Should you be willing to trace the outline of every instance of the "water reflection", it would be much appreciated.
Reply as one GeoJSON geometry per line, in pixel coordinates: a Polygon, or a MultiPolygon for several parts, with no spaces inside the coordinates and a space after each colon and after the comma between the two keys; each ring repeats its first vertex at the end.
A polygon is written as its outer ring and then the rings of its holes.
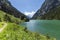
{"type": "Polygon", "coordinates": [[[39,32],[37,33],[47,34],[47,32],[50,36],[55,37],[59,40],[60,38],[60,21],[58,20],[30,20],[30,22],[26,22],[22,24],[28,28],[28,30],[29,30],[33,32],[39,32]]]}

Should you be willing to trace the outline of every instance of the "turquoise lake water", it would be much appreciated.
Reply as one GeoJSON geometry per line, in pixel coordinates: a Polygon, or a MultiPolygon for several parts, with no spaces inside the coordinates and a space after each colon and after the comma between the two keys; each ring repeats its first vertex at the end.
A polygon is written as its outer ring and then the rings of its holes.
{"type": "Polygon", "coordinates": [[[60,21],[58,20],[31,20],[28,22],[22,23],[23,26],[27,27],[28,30],[32,32],[36,32],[38,33],[45,34],[43,35],[49,34],[49,36],[57,38],[57,40],[60,40],[60,21]]]}

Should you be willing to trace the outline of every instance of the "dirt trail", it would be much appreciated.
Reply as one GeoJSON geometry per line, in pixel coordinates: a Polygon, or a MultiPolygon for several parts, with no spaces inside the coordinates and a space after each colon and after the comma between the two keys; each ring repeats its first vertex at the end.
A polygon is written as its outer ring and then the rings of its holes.
{"type": "Polygon", "coordinates": [[[0,28],[0,34],[2,32],[7,25],[7,23],[3,23],[5,24],[1,27],[3,28],[0,28]]]}

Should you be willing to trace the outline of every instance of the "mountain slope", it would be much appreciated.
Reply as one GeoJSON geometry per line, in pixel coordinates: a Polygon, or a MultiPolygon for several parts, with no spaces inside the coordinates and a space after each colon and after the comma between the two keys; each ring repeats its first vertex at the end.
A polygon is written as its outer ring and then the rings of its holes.
{"type": "Polygon", "coordinates": [[[26,16],[22,13],[18,11],[15,7],[14,8],[8,0],[0,0],[0,10],[1,10],[7,13],[16,17],[16,18],[20,18],[23,19],[21,18],[25,19],[24,18],[28,19],[27,16],[26,16]]]}
{"type": "Polygon", "coordinates": [[[46,36],[43,35],[41,34],[30,32],[26,29],[25,28],[19,25],[16,24],[14,23],[6,23],[7,25],[6,28],[0,33],[0,40],[57,40],[54,38],[53,37],[50,37],[47,34],[46,36]],[[47,36],[48,36],[48,37],[47,36]],[[49,37],[49,38],[48,38],[49,37]]]}
{"type": "Polygon", "coordinates": [[[42,7],[36,13],[33,17],[32,19],[47,19],[47,20],[53,20],[53,19],[56,19],[57,20],[57,19],[60,19],[60,17],[59,16],[60,14],[59,14],[59,11],[60,11],[60,0],[45,0],[45,2],[42,4],[42,7]],[[56,15],[58,15],[56,16],[56,15]],[[57,17],[58,16],[58,17],[57,17]],[[56,18],[55,18],[56,17],[56,18]]]}
{"type": "Polygon", "coordinates": [[[0,10],[0,21],[3,21],[15,23],[19,23],[23,21],[23,20],[20,19],[15,17],[14,16],[4,12],[0,10]]]}

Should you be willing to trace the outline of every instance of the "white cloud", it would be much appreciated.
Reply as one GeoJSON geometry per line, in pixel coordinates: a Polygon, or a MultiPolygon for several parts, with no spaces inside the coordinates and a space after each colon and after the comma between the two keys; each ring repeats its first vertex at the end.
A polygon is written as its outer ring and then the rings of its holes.
{"type": "Polygon", "coordinates": [[[34,11],[30,12],[25,11],[24,14],[30,17],[31,17],[36,13],[34,11]]]}

